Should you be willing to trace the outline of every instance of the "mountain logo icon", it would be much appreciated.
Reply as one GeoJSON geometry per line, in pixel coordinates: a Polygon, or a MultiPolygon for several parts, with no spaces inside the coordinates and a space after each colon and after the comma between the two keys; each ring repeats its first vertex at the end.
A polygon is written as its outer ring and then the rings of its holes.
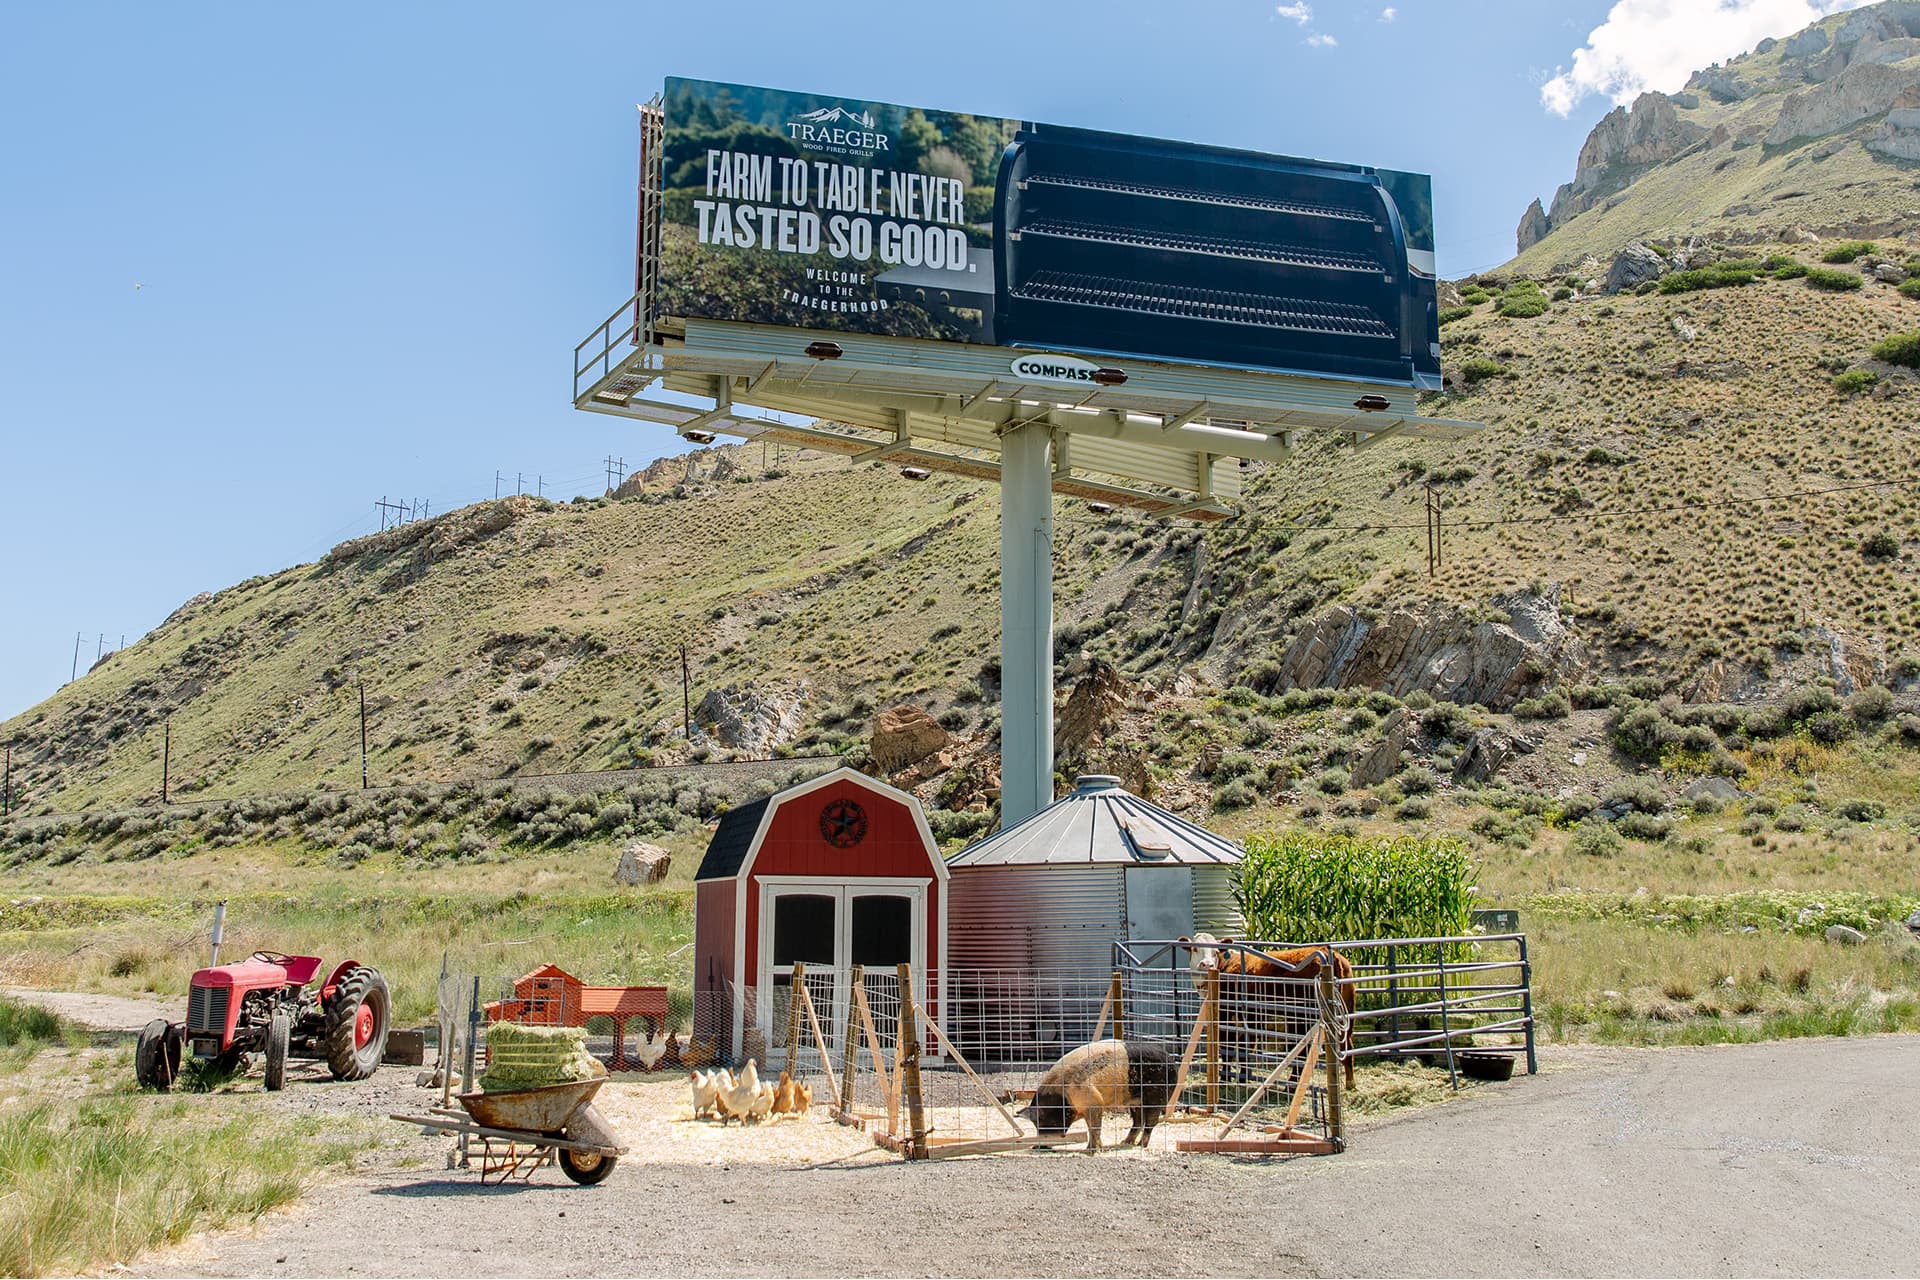
{"type": "Polygon", "coordinates": [[[873,129],[875,124],[873,116],[867,112],[854,112],[841,105],[822,108],[795,116],[794,121],[823,127],[845,123],[869,130],[873,129]]]}

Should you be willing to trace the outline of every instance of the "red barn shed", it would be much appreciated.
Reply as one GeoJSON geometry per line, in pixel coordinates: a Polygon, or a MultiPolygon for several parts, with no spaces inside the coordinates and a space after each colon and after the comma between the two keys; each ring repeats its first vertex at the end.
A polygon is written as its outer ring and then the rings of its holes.
{"type": "Polygon", "coordinates": [[[920,804],[913,796],[851,769],[840,769],[723,814],[696,877],[695,1037],[740,1055],[749,1027],[765,1034],[772,1045],[782,1044],[794,962],[804,962],[823,1032],[837,1038],[849,993],[848,974],[855,963],[889,976],[900,961],[912,964],[919,1000],[937,1018],[937,996],[944,987],[948,874],[920,804]]]}

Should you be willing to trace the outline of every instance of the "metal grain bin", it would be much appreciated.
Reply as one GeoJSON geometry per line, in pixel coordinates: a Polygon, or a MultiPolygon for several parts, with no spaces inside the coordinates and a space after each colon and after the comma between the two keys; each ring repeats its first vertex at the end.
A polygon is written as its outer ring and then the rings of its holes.
{"type": "Polygon", "coordinates": [[[1089,1036],[1112,972],[1115,941],[1172,938],[1202,930],[1225,936],[1240,931],[1240,917],[1232,899],[1232,877],[1243,855],[1238,845],[1126,792],[1114,776],[1080,777],[1071,792],[1022,822],[968,846],[949,860],[949,944],[954,1018],[967,1047],[992,1059],[1014,1042],[1068,1046],[1089,1036]]]}

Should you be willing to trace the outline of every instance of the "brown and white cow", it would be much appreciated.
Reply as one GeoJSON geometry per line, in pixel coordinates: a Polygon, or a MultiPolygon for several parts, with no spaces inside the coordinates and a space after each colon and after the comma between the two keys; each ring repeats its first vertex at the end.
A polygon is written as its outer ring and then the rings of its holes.
{"type": "Polygon", "coordinates": [[[1280,1001],[1295,1007],[1279,1014],[1278,1021],[1295,1035],[1307,1034],[1296,1006],[1315,1002],[1318,982],[1323,966],[1331,972],[1347,1016],[1342,1036],[1345,1082],[1350,1090],[1354,1085],[1353,1044],[1353,1018],[1356,1008],[1355,987],[1351,984],[1352,966],[1346,958],[1327,945],[1294,948],[1271,952],[1236,948],[1232,937],[1217,939],[1205,932],[1178,940],[1192,949],[1192,967],[1196,973],[1219,972],[1223,1020],[1246,1024],[1280,1001]]]}

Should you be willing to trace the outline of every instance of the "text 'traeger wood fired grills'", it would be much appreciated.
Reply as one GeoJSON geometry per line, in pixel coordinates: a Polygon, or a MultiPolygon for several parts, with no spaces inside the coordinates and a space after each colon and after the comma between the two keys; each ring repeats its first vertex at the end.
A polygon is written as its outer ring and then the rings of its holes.
{"type": "MultiPolygon", "coordinates": [[[[994,341],[1002,345],[1120,353],[1149,351],[1168,357],[1284,370],[1298,368],[1439,387],[1438,328],[1432,254],[1409,251],[1409,228],[1381,170],[1080,130],[1036,125],[1022,129],[1003,157],[997,183],[994,341]]],[[[1410,215],[1430,219],[1430,206],[1418,200],[1410,215]]]]}

